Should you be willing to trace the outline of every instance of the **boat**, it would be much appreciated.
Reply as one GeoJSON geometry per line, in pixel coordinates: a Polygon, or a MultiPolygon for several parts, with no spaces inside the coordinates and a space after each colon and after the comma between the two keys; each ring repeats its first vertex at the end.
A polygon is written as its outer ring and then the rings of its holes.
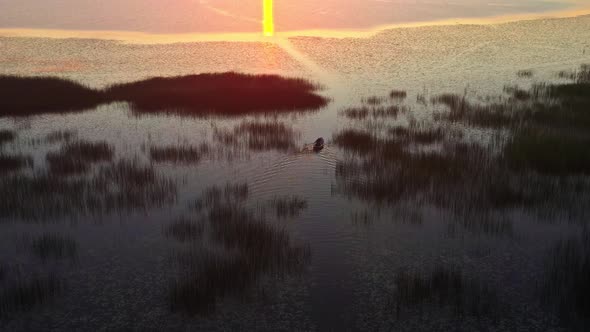
{"type": "Polygon", "coordinates": [[[314,142],[313,149],[315,151],[319,151],[323,149],[324,147],[324,139],[321,137],[314,142]]]}

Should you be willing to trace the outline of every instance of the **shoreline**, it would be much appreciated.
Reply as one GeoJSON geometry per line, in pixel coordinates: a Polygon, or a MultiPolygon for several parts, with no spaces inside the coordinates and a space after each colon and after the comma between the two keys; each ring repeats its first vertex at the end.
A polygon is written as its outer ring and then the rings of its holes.
{"type": "Polygon", "coordinates": [[[89,39],[115,41],[127,44],[164,44],[202,42],[255,42],[272,43],[278,40],[301,37],[330,38],[369,38],[384,31],[396,29],[425,27],[432,26],[479,25],[489,25],[511,23],[525,21],[572,18],[590,15],[590,6],[574,6],[578,8],[552,12],[538,13],[513,14],[479,18],[455,18],[440,20],[379,25],[369,29],[309,30],[299,30],[279,32],[273,37],[267,37],[260,33],[190,33],[168,34],[151,33],[132,31],[79,30],[37,29],[15,28],[0,28],[0,37],[9,38],[39,38],[62,39],[89,39]]]}

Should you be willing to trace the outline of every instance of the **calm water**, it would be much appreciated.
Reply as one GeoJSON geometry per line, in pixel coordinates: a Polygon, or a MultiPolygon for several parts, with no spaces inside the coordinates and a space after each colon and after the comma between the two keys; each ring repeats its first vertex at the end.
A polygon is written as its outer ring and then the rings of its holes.
{"type": "MultiPolygon", "coordinates": [[[[502,170],[496,157],[511,130],[449,122],[441,125],[435,114],[445,108],[435,102],[442,93],[457,93],[473,102],[490,103],[506,94],[505,85],[527,89],[539,82],[564,83],[558,73],[590,62],[590,16],[555,20],[542,20],[495,25],[445,26],[386,30],[372,37],[343,39],[304,37],[265,42],[212,42],[154,45],[78,39],[0,38],[0,73],[28,76],[48,75],[71,79],[95,88],[153,77],[232,71],[257,74],[270,73],[308,78],[325,86],[320,92],[332,101],[319,111],[228,117],[135,113],[128,103],[110,103],[79,113],[0,118],[0,129],[12,131],[16,137],[1,144],[2,154],[29,156],[32,160],[15,175],[20,182],[1,181],[2,193],[22,195],[0,211],[0,283],[5,299],[0,310],[2,330],[358,330],[566,330],[573,319],[553,307],[560,299],[543,296],[551,258],[560,257],[559,244],[577,240],[584,231],[588,212],[587,176],[575,174],[565,178],[535,177],[536,172],[513,173],[502,170]],[[229,207],[252,213],[288,236],[269,248],[283,253],[269,259],[301,258],[296,274],[273,268],[259,270],[252,283],[239,292],[215,292],[217,303],[195,313],[175,308],[193,308],[194,299],[183,302],[172,294],[193,271],[181,257],[211,252],[236,258],[241,247],[232,247],[216,237],[215,202],[221,196],[229,207]],[[95,162],[87,175],[62,178],[55,183],[28,187],[26,181],[48,170],[48,155],[59,152],[70,141],[106,142],[112,154],[95,162]],[[199,147],[205,143],[210,151],[185,162],[155,161],[152,147],[199,147]],[[392,128],[443,127],[444,138],[414,138],[400,151],[386,137],[404,138],[392,128]],[[109,203],[88,210],[75,205],[90,190],[109,203]],[[381,104],[385,113],[362,116],[345,108],[381,104]],[[443,158],[432,161],[412,158],[406,151],[438,151],[443,158]],[[321,136],[328,142],[320,153],[311,152],[308,145],[321,136]],[[541,202],[495,192],[510,189],[532,197],[543,196],[541,202]],[[204,225],[200,231],[177,225],[184,217],[204,225]],[[275,202],[294,198],[305,203],[281,209],[275,202]],[[461,150],[457,142],[478,144],[486,152],[479,155],[476,148],[461,150]],[[237,195],[227,185],[247,184],[247,194],[237,195]],[[122,159],[134,163],[128,171],[112,166],[122,159]],[[41,280],[38,293],[22,291],[35,280],[41,280]],[[63,182],[81,180],[80,195],[63,182]],[[52,200],[52,192],[66,192],[62,201],[52,200]],[[267,124],[271,129],[246,129],[257,123],[267,124]],[[100,179],[99,167],[114,168],[100,179]],[[389,95],[392,90],[405,91],[405,97],[389,95]],[[123,179],[140,173],[131,185],[123,179]]],[[[235,21],[236,2],[179,1],[172,5],[183,17],[163,16],[160,2],[126,2],[114,17],[108,3],[59,2],[47,1],[42,4],[22,0],[0,11],[0,23],[7,27],[124,30],[175,32],[235,29],[223,22],[233,21],[238,29],[253,30],[257,9],[244,9],[235,21]],[[64,14],[64,20],[47,16],[48,8],[64,14]],[[79,13],[74,21],[64,8],[79,13]],[[138,19],[122,19],[131,11],[138,19]]],[[[276,2],[284,29],[360,27],[383,23],[478,15],[482,8],[493,14],[560,9],[564,5],[550,2],[463,2],[437,7],[419,1],[405,2],[326,1],[321,3],[302,2],[302,7],[276,2]],[[328,18],[317,22],[301,19],[314,12],[328,18]]],[[[247,275],[231,270],[210,280],[209,289],[232,287],[219,281],[247,275]]]]}

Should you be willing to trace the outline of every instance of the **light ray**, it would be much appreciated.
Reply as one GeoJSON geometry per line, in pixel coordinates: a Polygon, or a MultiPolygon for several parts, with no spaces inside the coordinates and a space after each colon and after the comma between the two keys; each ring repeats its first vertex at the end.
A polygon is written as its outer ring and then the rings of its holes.
{"type": "Polygon", "coordinates": [[[263,23],[263,27],[264,35],[267,36],[273,36],[274,34],[274,19],[273,0],[263,0],[263,16],[264,14],[263,23]]]}

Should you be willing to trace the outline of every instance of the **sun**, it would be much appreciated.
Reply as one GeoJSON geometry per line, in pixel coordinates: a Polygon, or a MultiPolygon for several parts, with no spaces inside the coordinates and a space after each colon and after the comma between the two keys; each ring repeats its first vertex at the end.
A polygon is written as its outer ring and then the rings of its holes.
{"type": "Polygon", "coordinates": [[[274,19],[273,0],[263,0],[263,31],[265,36],[269,36],[269,37],[274,35],[274,19]]]}

